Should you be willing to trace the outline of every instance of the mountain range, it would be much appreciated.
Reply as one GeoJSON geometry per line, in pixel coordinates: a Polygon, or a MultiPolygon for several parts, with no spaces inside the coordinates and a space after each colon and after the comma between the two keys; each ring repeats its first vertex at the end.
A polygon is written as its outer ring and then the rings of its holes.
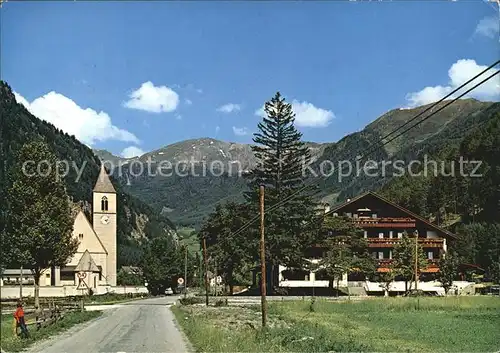
{"type": "MultiPolygon", "coordinates": [[[[242,176],[257,163],[249,144],[241,144],[208,138],[201,138],[177,142],[135,158],[127,159],[116,156],[104,150],[93,150],[101,160],[122,164],[122,168],[114,168],[114,175],[125,191],[139,198],[162,214],[168,216],[176,225],[199,227],[203,220],[219,202],[243,200],[243,192],[247,188],[245,180],[242,176]],[[140,169],[139,165],[153,165],[152,171],[156,171],[157,175],[149,175],[140,169]],[[158,166],[165,166],[168,173],[159,174],[158,166]]],[[[439,154],[441,149],[456,146],[500,109],[500,103],[484,102],[473,99],[459,100],[439,111],[448,101],[443,102],[424,113],[420,119],[438,110],[436,114],[397,138],[383,138],[389,133],[401,126],[415,116],[424,112],[430,105],[423,106],[412,109],[394,109],[380,116],[362,130],[348,135],[336,142],[328,143],[305,142],[311,151],[314,161],[310,167],[317,172],[327,162],[350,161],[370,151],[370,159],[379,164],[383,161],[393,160],[409,161],[439,154]]],[[[332,203],[338,202],[367,190],[376,190],[391,182],[394,177],[382,174],[372,178],[362,174],[348,176],[340,180],[335,176],[315,180],[317,184],[316,199],[332,203]]]]}

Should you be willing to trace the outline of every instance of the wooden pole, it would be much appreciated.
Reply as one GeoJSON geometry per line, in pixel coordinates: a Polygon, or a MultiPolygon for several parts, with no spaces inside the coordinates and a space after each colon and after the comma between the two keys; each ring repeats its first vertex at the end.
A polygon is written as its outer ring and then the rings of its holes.
{"type": "Polygon", "coordinates": [[[185,258],[184,275],[184,298],[186,298],[187,294],[187,258],[188,260],[187,246],[185,246],[185,258]]]}
{"type": "Polygon", "coordinates": [[[414,269],[415,285],[415,289],[417,292],[418,286],[418,246],[418,231],[416,231],[415,234],[415,262],[414,269]]]}
{"type": "Polygon", "coordinates": [[[217,297],[218,284],[217,281],[218,274],[217,267],[217,261],[214,257],[214,288],[215,297],[217,297]]]}
{"type": "Polygon", "coordinates": [[[207,254],[206,239],[207,238],[203,237],[203,252],[205,271],[205,288],[206,302],[206,306],[210,305],[209,304],[209,290],[208,271],[207,254]]]}
{"type": "Polygon", "coordinates": [[[266,290],[266,270],[265,247],[265,243],[264,220],[264,187],[262,184],[260,187],[260,231],[261,235],[260,244],[261,269],[261,298],[262,320],[262,326],[265,327],[267,320],[267,313],[266,290]]]}
{"type": "Polygon", "coordinates": [[[22,285],[23,277],[23,266],[21,266],[20,269],[21,273],[20,273],[19,290],[20,290],[19,297],[20,301],[22,301],[23,297],[23,289],[22,285]]]}

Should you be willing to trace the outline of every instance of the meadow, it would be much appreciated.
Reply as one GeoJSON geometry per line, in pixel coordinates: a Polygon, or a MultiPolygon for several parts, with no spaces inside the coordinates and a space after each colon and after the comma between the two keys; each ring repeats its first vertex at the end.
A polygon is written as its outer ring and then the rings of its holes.
{"type": "Polygon", "coordinates": [[[208,307],[197,305],[175,306],[173,310],[181,326],[195,348],[199,352],[372,352],[494,352],[500,351],[500,297],[455,297],[437,298],[424,297],[420,298],[378,298],[356,301],[329,302],[318,299],[312,304],[309,300],[288,302],[269,302],[268,326],[265,330],[261,328],[260,306],[238,307],[208,307]]]}

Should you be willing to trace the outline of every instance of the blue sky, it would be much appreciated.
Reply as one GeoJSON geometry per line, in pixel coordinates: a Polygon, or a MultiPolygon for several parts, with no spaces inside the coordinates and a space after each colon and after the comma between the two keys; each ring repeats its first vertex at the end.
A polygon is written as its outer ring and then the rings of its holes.
{"type": "MultiPolygon", "coordinates": [[[[209,137],[238,142],[249,142],[260,118],[256,112],[278,89],[293,105],[297,115],[297,124],[305,140],[322,142],[335,141],[349,133],[359,130],[389,109],[433,102],[499,58],[498,21],[498,6],[481,1],[458,1],[328,2],[181,2],[6,2],[1,9],[1,76],[16,92],[18,99],[36,115],[75,135],[82,141],[96,148],[105,148],[116,154],[149,151],[183,139],[209,137]]],[[[478,99],[500,100],[500,84],[497,79],[474,94],[478,99]]]]}

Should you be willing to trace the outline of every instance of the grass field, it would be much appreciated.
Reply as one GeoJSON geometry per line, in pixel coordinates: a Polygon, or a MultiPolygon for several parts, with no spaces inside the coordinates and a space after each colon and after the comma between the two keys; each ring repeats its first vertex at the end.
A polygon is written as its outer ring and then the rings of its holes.
{"type": "Polygon", "coordinates": [[[30,330],[30,338],[26,339],[22,339],[15,336],[14,332],[13,319],[13,315],[2,315],[1,322],[1,342],[0,340],[1,349],[6,352],[18,352],[30,346],[35,342],[49,337],[64,331],[77,324],[90,320],[99,316],[102,313],[98,311],[86,311],[84,312],[76,311],[74,312],[67,313],[63,319],[38,331],[33,326],[30,330]]]}
{"type": "Polygon", "coordinates": [[[242,308],[232,307],[179,306],[172,308],[180,324],[197,351],[210,352],[368,352],[495,352],[500,350],[500,297],[467,297],[427,298],[378,298],[359,301],[329,302],[317,300],[312,309],[310,301],[302,301],[269,303],[269,324],[266,330],[260,329],[261,319],[259,306],[242,308]]]}

